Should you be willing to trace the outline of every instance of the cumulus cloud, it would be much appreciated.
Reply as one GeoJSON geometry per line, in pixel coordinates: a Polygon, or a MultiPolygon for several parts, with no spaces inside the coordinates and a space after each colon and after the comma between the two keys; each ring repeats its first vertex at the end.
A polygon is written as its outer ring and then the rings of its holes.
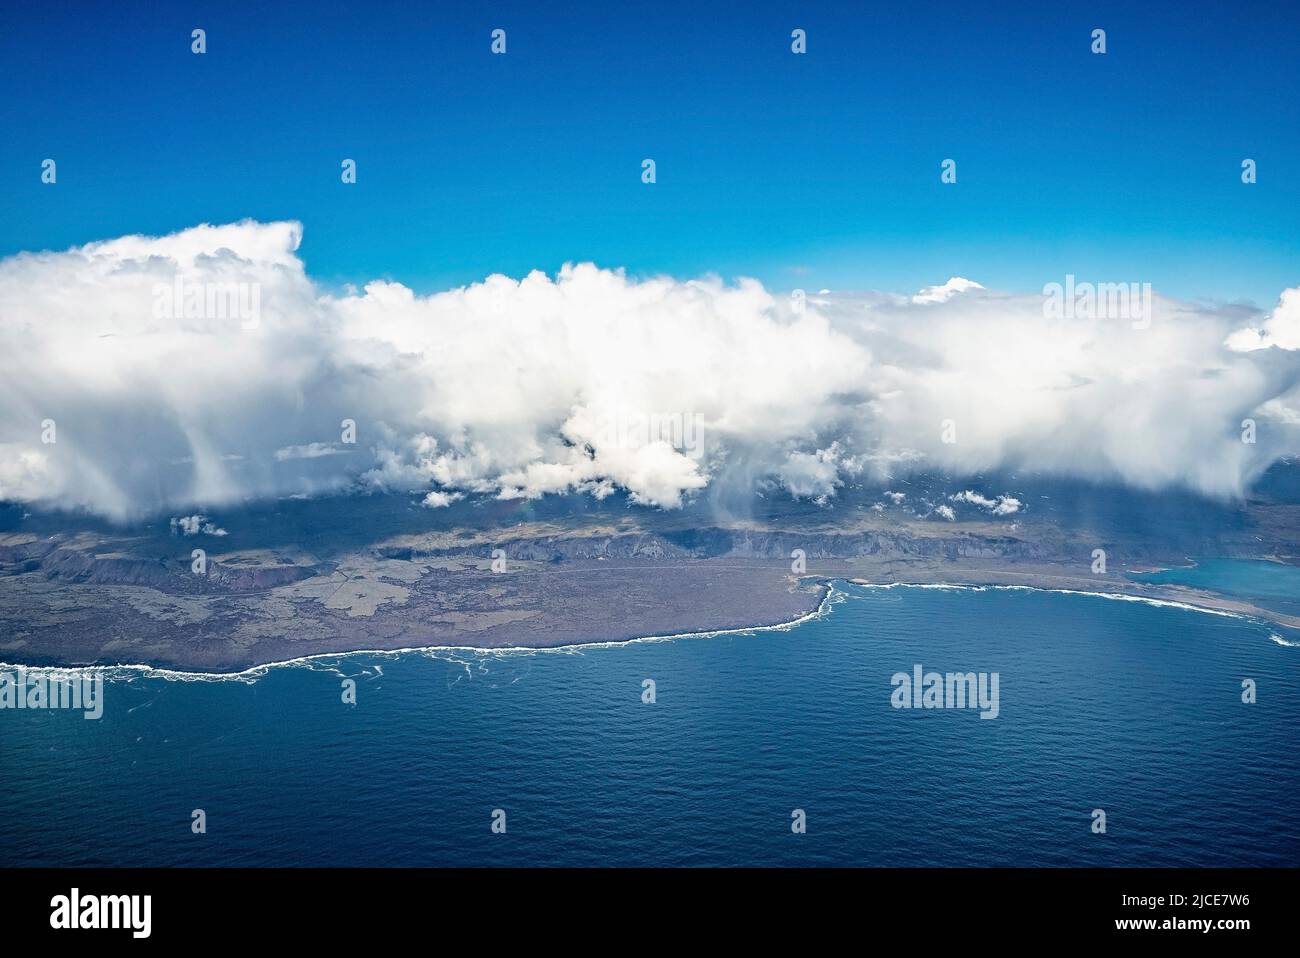
{"type": "Polygon", "coordinates": [[[972,504],[997,516],[1012,515],[1019,511],[1023,505],[1020,500],[1008,495],[1000,495],[995,498],[991,499],[973,490],[965,490],[949,497],[950,501],[972,504]]]}
{"type": "Polygon", "coordinates": [[[1158,299],[1157,319],[1145,330],[1121,321],[1048,318],[1040,295],[1001,294],[959,277],[915,295],[826,293],[799,303],[749,280],[643,278],[585,263],[514,279],[496,274],[469,286],[422,297],[398,282],[374,281],[360,290],[326,291],[304,272],[298,223],[243,223],[192,228],[164,238],[130,236],[56,252],[22,254],[0,261],[0,498],[87,510],[117,519],[266,498],[366,488],[414,492],[435,509],[469,495],[528,497],[575,491],[603,497],[618,491],[647,506],[670,508],[730,475],[776,482],[791,495],[827,501],[848,481],[933,470],[969,476],[1004,467],[1127,482],[1146,487],[1184,485],[1213,495],[1238,495],[1272,460],[1298,452],[1293,418],[1300,360],[1286,350],[1240,349],[1247,331],[1272,345],[1291,343],[1300,290],[1290,290],[1269,318],[1158,299]],[[1256,444],[1240,442],[1244,417],[1261,420],[1256,444]]]}
{"type": "Polygon", "coordinates": [[[926,287],[911,297],[911,302],[915,304],[943,303],[951,299],[954,295],[971,290],[981,290],[985,288],[980,284],[962,277],[953,277],[941,285],[926,287]]]}
{"type": "Polygon", "coordinates": [[[463,495],[459,493],[450,493],[437,490],[434,490],[427,493],[422,501],[423,505],[430,508],[444,508],[461,499],[463,495]]]}
{"type": "Polygon", "coordinates": [[[847,456],[841,444],[837,439],[824,449],[817,449],[810,453],[799,451],[790,452],[777,469],[777,475],[783,486],[796,498],[807,498],[822,502],[830,498],[843,483],[843,476],[860,474],[864,465],[864,459],[847,456]]]}
{"type": "Polygon", "coordinates": [[[202,515],[196,514],[191,516],[173,517],[170,522],[172,534],[180,533],[185,536],[191,536],[199,534],[218,536],[227,536],[226,530],[218,527],[202,515]]]}
{"type": "Polygon", "coordinates": [[[1285,350],[1300,350],[1300,288],[1284,290],[1276,307],[1259,328],[1245,328],[1235,331],[1228,337],[1227,344],[1229,348],[1239,351],[1248,351],[1275,346],[1285,350]]]}

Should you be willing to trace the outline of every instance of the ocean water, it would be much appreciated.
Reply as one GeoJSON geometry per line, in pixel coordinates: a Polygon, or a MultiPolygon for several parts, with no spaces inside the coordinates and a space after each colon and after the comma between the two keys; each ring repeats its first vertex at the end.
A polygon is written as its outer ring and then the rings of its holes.
{"type": "Polygon", "coordinates": [[[1002,589],[870,588],[837,583],[823,615],[794,628],[557,652],[364,654],[271,669],[246,681],[187,681],[138,675],[109,682],[103,720],[86,721],[76,712],[0,711],[0,865],[1047,865],[1294,865],[1300,855],[1300,650],[1273,640],[1278,630],[1251,620],[1090,596],[1002,589]],[[895,709],[891,675],[924,669],[999,673],[999,715],[990,721],[971,709],[895,709]],[[357,705],[340,700],[344,676],[357,681],[357,705]],[[191,810],[206,812],[207,834],[191,834],[191,810]],[[1256,681],[1258,701],[1242,703],[1242,679],[1256,681]],[[806,812],[807,834],[791,832],[793,809],[806,812]],[[1093,809],[1107,813],[1106,834],[1092,833],[1093,809]],[[492,834],[492,810],[506,812],[506,833],[492,834]],[[642,703],[644,679],[656,682],[656,702],[642,703]]]}
{"type": "Polygon", "coordinates": [[[1152,573],[1131,574],[1130,578],[1142,582],[1174,584],[1215,590],[1246,599],[1261,608],[1300,616],[1300,567],[1269,561],[1217,558],[1199,558],[1193,565],[1168,569],[1152,573]]]}

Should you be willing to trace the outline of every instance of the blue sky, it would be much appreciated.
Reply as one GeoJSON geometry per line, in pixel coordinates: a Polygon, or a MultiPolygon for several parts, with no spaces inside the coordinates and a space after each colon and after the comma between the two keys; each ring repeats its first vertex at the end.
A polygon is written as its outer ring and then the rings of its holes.
{"type": "Polygon", "coordinates": [[[10,6],[0,27],[0,256],[137,232],[164,233],[205,221],[299,219],[306,225],[302,254],[312,275],[332,285],[387,276],[424,291],[586,259],[643,273],[754,275],[773,287],[912,289],[960,274],[999,288],[1033,290],[1068,273],[1103,281],[1150,281],[1165,294],[1272,304],[1282,287],[1300,285],[1300,14],[1286,4],[1254,4],[962,3],[412,4],[321,2],[308,5],[156,3],[10,6]],[[508,55],[490,55],[489,32],[508,30],[508,55]],[[58,160],[58,185],[40,184],[40,162],[58,160]],[[808,30],[808,54],[790,53],[792,28],[808,30]],[[1107,29],[1108,53],[1089,53],[1092,28],[1107,29]],[[940,161],[957,160],[958,184],[940,184],[940,161]],[[1259,162],[1258,184],[1239,182],[1245,156],[1259,162]],[[208,53],[190,53],[192,28],[207,29],[208,53]],[[339,182],[344,157],[358,161],[358,184],[339,182]],[[639,182],[644,157],[657,161],[658,183],[639,182]]]}

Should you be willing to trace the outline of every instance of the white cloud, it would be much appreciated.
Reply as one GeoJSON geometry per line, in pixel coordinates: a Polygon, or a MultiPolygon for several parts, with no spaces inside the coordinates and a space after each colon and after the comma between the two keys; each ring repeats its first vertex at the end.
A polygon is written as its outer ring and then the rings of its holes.
{"type": "MultiPolygon", "coordinates": [[[[911,298],[873,293],[819,300],[801,312],[754,281],[639,279],[585,263],[517,280],[498,275],[464,288],[419,297],[402,284],[380,281],[332,295],[311,281],[297,255],[299,225],[244,222],[154,238],[131,236],[54,253],[23,254],[0,261],[0,498],[73,508],[117,518],[362,487],[419,492],[433,508],[470,494],[533,497],[572,490],[602,497],[623,489],[636,503],[669,508],[728,475],[745,482],[773,478],[791,494],[825,500],[853,475],[875,479],[928,470],[968,476],[1004,467],[1126,482],[1146,487],[1183,485],[1215,495],[1238,495],[1272,460],[1300,451],[1287,417],[1295,410],[1300,356],[1281,350],[1240,351],[1240,310],[1216,310],[1163,300],[1153,325],[1044,317],[1041,296],[998,293],[958,277],[911,298]],[[158,289],[174,288],[178,276],[185,288],[256,288],[259,318],[249,329],[236,317],[156,310],[158,289]],[[1257,444],[1241,443],[1238,426],[1247,415],[1261,420],[1257,444]],[[956,422],[956,443],[940,439],[945,419],[956,422]],[[687,427],[682,434],[642,426],[666,421],[687,427]],[[42,442],[44,420],[57,423],[57,441],[42,442]],[[355,444],[344,439],[344,420],[355,422],[355,444]]],[[[1293,347],[1300,290],[1289,290],[1255,339],[1293,347]]]]}
{"type": "Polygon", "coordinates": [[[918,304],[941,303],[946,302],[956,295],[969,290],[984,290],[983,286],[976,282],[962,277],[952,277],[942,285],[926,287],[911,297],[911,303],[918,304]]]}
{"type": "Polygon", "coordinates": [[[1227,339],[1228,348],[1239,351],[1248,351],[1276,346],[1285,350],[1300,350],[1300,287],[1284,290],[1276,307],[1259,328],[1246,328],[1234,331],[1227,339]]]}
{"type": "Polygon", "coordinates": [[[331,443],[313,442],[303,445],[288,446],[275,450],[274,457],[277,461],[285,461],[295,459],[312,459],[326,456],[343,454],[347,451],[331,443]]]}
{"type": "Polygon", "coordinates": [[[430,508],[444,508],[461,499],[463,495],[459,493],[450,493],[434,490],[426,494],[422,502],[423,505],[430,508]]]}
{"type": "Polygon", "coordinates": [[[1014,514],[1020,510],[1023,504],[1017,499],[1008,495],[1000,495],[992,499],[972,490],[965,490],[949,497],[950,501],[968,503],[977,506],[990,512],[994,515],[1001,516],[1014,514]]]}
{"type": "Polygon", "coordinates": [[[171,530],[174,535],[178,533],[188,536],[203,534],[215,536],[227,536],[226,530],[218,527],[213,523],[207,520],[203,515],[196,514],[191,516],[173,517],[170,521],[171,530]]]}
{"type": "Polygon", "coordinates": [[[791,451],[776,472],[783,486],[796,498],[808,498],[823,502],[835,495],[836,489],[843,484],[841,473],[855,474],[861,470],[860,462],[845,456],[840,443],[835,441],[825,448],[808,453],[799,451],[791,451]]]}

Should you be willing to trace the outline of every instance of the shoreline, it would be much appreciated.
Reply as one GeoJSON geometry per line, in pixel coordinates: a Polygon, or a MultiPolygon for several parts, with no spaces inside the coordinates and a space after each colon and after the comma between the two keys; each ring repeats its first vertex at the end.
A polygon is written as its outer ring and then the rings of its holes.
{"type": "Polygon", "coordinates": [[[210,672],[176,669],[140,663],[73,665],[30,665],[0,661],[0,671],[20,669],[36,673],[66,673],[127,671],[148,678],[162,678],[169,681],[248,681],[262,677],[272,668],[306,666],[319,661],[362,655],[383,656],[443,652],[462,652],[479,655],[557,653],[571,653],[594,648],[611,648],[646,642],[660,642],[774,631],[786,631],[829,613],[835,590],[830,579],[815,582],[822,592],[816,608],[791,620],[770,624],[644,636],[613,640],[598,640],[560,645],[510,646],[425,645],[388,649],[361,649],[315,653],[290,659],[256,664],[235,672],[210,672]]]}
{"type": "Polygon", "coordinates": [[[894,580],[884,583],[861,577],[845,576],[847,582],[871,588],[911,587],[1025,590],[1085,595],[1122,601],[1138,601],[1201,612],[1235,617],[1300,631],[1300,617],[1258,606],[1246,600],[1194,587],[1171,584],[1147,583],[1125,579],[1108,581],[1113,588],[1108,591],[1082,577],[1053,575],[1040,572],[1018,572],[1010,570],[964,570],[956,576],[916,577],[910,580],[894,580]],[[999,581],[1004,577],[1020,577],[1029,581],[1021,583],[999,581]]]}
{"type": "Polygon", "coordinates": [[[1155,597],[1132,593],[1104,592],[1053,587],[1006,584],[926,583],[910,583],[904,582],[878,583],[850,578],[851,583],[864,588],[879,589],[906,588],[980,592],[989,590],[1004,591],[1020,591],[1067,595],[1076,595],[1118,601],[1135,602],[1163,608],[1174,608],[1206,614],[1262,622],[1267,620],[1243,612],[1196,604],[1174,599],[1155,597]]]}
{"type": "MultiPolygon", "coordinates": [[[[1176,587],[1143,591],[1113,592],[1039,584],[1013,584],[990,581],[898,581],[882,582],[844,575],[831,577],[803,576],[802,580],[811,580],[822,592],[815,609],[787,621],[767,624],[555,645],[482,646],[463,645],[424,645],[387,649],[360,649],[314,653],[289,659],[254,664],[238,671],[224,672],[186,670],[140,663],[73,665],[31,665],[0,661],[0,671],[20,669],[37,673],[130,673],[129,677],[159,678],[169,681],[256,681],[274,668],[310,666],[317,663],[356,656],[391,656],[438,653],[467,653],[472,655],[572,653],[587,649],[610,648],[645,642],[661,642],[789,630],[830,613],[836,593],[834,582],[838,580],[864,588],[884,590],[902,588],[978,591],[992,590],[1038,592],[1134,602],[1300,630],[1300,618],[1269,611],[1229,597],[1176,587]]],[[[997,572],[1001,575],[1024,575],[1039,579],[1052,578],[1034,573],[997,572]]],[[[1300,647],[1300,640],[1293,644],[1270,636],[1279,646],[1300,647]]]]}

